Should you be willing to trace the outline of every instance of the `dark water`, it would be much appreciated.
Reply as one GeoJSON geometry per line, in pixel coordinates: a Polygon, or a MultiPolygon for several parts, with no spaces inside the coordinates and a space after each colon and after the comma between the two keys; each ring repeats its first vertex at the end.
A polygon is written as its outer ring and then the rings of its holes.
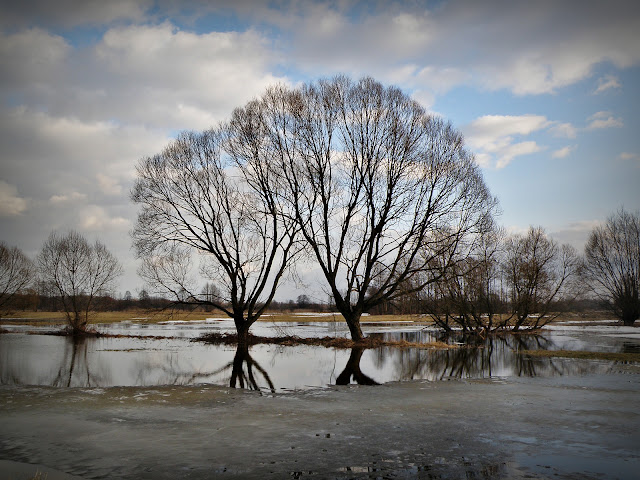
{"type": "MultiPolygon", "coordinates": [[[[443,350],[389,347],[347,350],[308,346],[287,347],[260,345],[245,349],[205,344],[192,339],[212,330],[226,331],[231,327],[223,321],[196,324],[172,323],[161,325],[117,324],[100,326],[101,331],[139,335],[139,338],[88,338],[75,341],[71,338],[47,335],[31,335],[16,327],[13,333],[0,335],[0,384],[69,387],[153,386],[210,384],[267,391],[300,390],[344,384],[380,384],[388,382],[418,380],[477,379],[503,377],[580,375],[588,373],[605,373],[616,367],[612,362],[533,358],[520,354],[521,350],[546,349],[562,349],[625,352],[637,352],[640,348],[640,336],[635,329],[620,327],[554,327],[540,336],[510,336],[480,340],[448,338],[449,343],[458,344],[458,348],[443,350]],[[144,336],[162,336],[168,338],[152,339],[144,336]]],[[[298,324],[286,323],[261,323],[253,332],[262,335],[295,334],[301,336],[345,335],[344,327],[333,323],[298,324]]],[[[419,342],[442,340],[437,331],[420,327],[368,326],[364,329],[368,335],[419,342]]]]}

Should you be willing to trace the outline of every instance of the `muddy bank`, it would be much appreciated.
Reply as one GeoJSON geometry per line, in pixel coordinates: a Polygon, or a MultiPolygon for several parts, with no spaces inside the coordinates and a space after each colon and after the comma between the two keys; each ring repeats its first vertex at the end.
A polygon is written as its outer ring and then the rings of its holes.
{"type": "Polygon", "coordinates": [[[60,472],[85,478],[161,479],[256,478],[635,478],[640,468],[640,412],[637,407],[640,390],[640,368],[635,365],[617,365],[609,374],[542,378],[514,377],[486,380],[418,381],[372,386],[333,387],[302,392],[271,394],[211,386],[81,388],[63,388],[0,386],[0,459],[50,467],[60,472]]]}

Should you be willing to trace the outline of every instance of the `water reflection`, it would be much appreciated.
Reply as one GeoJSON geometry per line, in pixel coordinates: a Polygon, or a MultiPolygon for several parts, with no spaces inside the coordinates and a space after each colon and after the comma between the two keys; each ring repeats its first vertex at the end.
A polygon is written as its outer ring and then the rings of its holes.
{"type": "Polygon", "coordinates": [[[247,388],[253,390],[260,390],[259,384],[255,375],[255,372],[259,373],[267,384],[271,392],[275,392],[275,388],[268,374],[251,356],[247,345],[238,345],[233,361],[223,369],[232,368],[231,377],[229,386],[233,388],[247,388]]]}
{"type": "Polygon", "coordinates": [[[354,381],[360,385],[379,385],[376,381],[362,372],[360,364],[364,352],[364,348],[360,347],[354,347],[351,351],[349,358],[345,367],[336,379],[336,385],[347,385],[354,381]]]}
{"type": "Polygon", "coordinates": [[[87,358],[87,339],[79,337],[69,337],[65,343],[64,355],[56,376],[53,380],[51,385],[56,387],[60,386],[71,387],[72,381],[75,371],[76,376],[84,378],[87,386],[91,386],[92,379],[87,358]]]}
{"type": "MultiPolygon", "coordinates": [[[[458,344],[459,348],[440,350],[382,348],[377,351],[376,366],[380,368],[387,364],[394,365],[396,380],[405,381],[420,379],[441,380],[453,378],[464,379],[512,376],[549,376],[586,373],[593,369],[593,365],[579,362],[568,362],[564,359],[550,358],[538,358],[520,354],[524,350],[547,350],[557,348],[552,339],[543,336],[531,335],[507,335],[487,338],[456,336],[448,338],[451,343],[458,344]]],[[[414,342],[425,342],[423,332],[403,332],[395,334],[385,334],[384,338],[414,342]]],[[[444,339],[430,334],[430,341],[444,339]]]]}
{"type": "MultiPolygon", "coordinates": [[[[579,348],[585,349],[638,352],[640,340],[603,336],[580,336],[552,332],[543,336],[513,335],[483,339],[456,337],[447,340],[460,348],[442,350],[386,347],[366,350],[359,348],[344,350],[312,346],[285,347],[268,345],[238,348],[212,345],[190,341],[191,333],[174,338],[87,338],[83,339],[16,333],[0,335],[0,384],[45,385],[60,387],[93,387],[215,384],[230,387],[264,391],[291,390],[350,384],[373,385],[394,381],[464,379],[517,376],[539,376],[580,375],[592,372],[605,372],[617,367],[609,362],[580,361],[560,358],[538,358],[520,354],[522,350],[579,348]]],[[[442,340],[436,331],[410,331],[377,333],[387,339],[423,342],[442,340]]]]}

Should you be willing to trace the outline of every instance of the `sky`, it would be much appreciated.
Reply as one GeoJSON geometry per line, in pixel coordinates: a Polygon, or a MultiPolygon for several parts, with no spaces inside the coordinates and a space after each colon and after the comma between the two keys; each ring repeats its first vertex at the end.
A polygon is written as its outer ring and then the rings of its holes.
{"type": "MultiPolygon", "coordinates": [[[[511,232],[525,232],[530,225],[543,227],[557,242],[573,244],[580,252],[591,229],[621,207],[636,212],[640,207],[640,1],[500,1],[496,0],[384,1],[291,1],[65,0],[0,0],[0,241],[19,248],[34,259],[50,232],[76,229],[90,240],[99,239],[118,257],[125,269],[115,293],[138,292],[145,286],[138,276],[130,235],[138,210],[129,198],[138,159],[157,153],[182,130],[202,130],[228,118],[231,112],[277,82],[292,85],[345,73],[355,79],[369,75],[386,85],[397,85],[435,115],[442,116],[464,133],[466,145],[475,155],[489,188],[499,200],[502,213],[497,221],[511,232]]],[[[289,283],[276,298],[283,300],[308,292],[313,286],[289,283]]]]}

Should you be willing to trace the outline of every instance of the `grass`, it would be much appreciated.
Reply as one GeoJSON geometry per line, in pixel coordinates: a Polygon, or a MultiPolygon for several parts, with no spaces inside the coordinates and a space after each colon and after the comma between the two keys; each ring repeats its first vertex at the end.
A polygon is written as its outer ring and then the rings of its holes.
{"type": "MultiPolygon", "coordinates": [[[[127,311],[96,312],[91,316],[89,324],[112,323],[127,321],[152,324],[167,321],[203,321],[208,318],[227,318],[222,312],[182,311],[158,310],[154,311],[140,310],[125,310],[127,311]]],[[[64,312],[32,311],[19,311],[0,319],[2,324],[24,324],[45,326],[64,324],[66,320],[64,312]]],[[[342,316],[337,313],[331,315],[321,314],[314,315],[313,312],[270,312],[258,320],[262,322],[294,322],[298,323],[319,322],[344,322],[342,316]]],[[[361,317],[361,322],[392,323],[400,322],[426,324],[432,323],[428,316],[416,315],[372,315],[361,317]]]]}
{"type": "Polygon", "coordinates": [[[559,350],[522,350],[518,352],[531,357],[548,358],[552,358],[556,357],[565,358],[571,358],[591,360],[602,360],[629,363],[640,363],[640,353],[627,353],[605,352],[577,351],[559,350]]]}
{"type": "MultiPolygon", "coordinates": [[[[124,311],[118,311],[96,312],[91,315],[89,324],[112,323],[116,323],[126,321],[133,321],[141,323],[157,323],[172,320],[203,320],[209,317],[218,317],[215,313],[177,311],[167,311],[128,310],[124,311]]],[[[66,318],[64,312],[39,311],[21,311],[12,313],[5,318],[0,319],[3,324],[55,325],[66,323],[66,318]]]]}
{"type": "MultiPolygon", "coordinates": [[[[354,341],[348,338],[338,337],[330,337],[310,338],[294,336],[268,337],[249,335],[248,342],[251,345],[262,344],[272,344],[286,346],[311,345],[345,349],[349,349],[357,347],[364,348],[392,347],[401,348],[444,349],[458,348],[456,346],[452,346],[442,342],[432,342],[424,343],[416,342],[385,340],[378,338],[367,337],[360,341],[354,341]]],[[[216,344],[237,345],[237,335],[231,334],[209,333],[193,340],[209,343],[216,344]]]]}
{"type": "MultiPolygon", "coordinates": [[[[89,326],[104,323],[132,322],[146,324],[155,324],[168,321],[203,321],[209,318],[227,318],[225,314],[217,311],[207,312],[200,311],[154,310],[133,309],[124,311],[96,312],[90,317],[89,326]]],[[[10,325],[53,326],[66,325],[66,320],[64,312],[38,311],[18,311],[0,319],[0,324],[10,325]]],[[[329,315],[311,312],[284,312],[272,311],[262,316],[258,322],[289,322],[293,323],[330,322],[343,323],[344,319],[340,314],[334,313],[329,315]]],[[[393,324],[432,325],[434,321],[427,315],[370,315],[361,317],[361,323],[393,324]]],[[[593,312],[589,315],[574,313],[563,314],[552,322],[571,322],[588,324],[590,321],[606,319],[607,315],[602,312],[593,312]]]]}

